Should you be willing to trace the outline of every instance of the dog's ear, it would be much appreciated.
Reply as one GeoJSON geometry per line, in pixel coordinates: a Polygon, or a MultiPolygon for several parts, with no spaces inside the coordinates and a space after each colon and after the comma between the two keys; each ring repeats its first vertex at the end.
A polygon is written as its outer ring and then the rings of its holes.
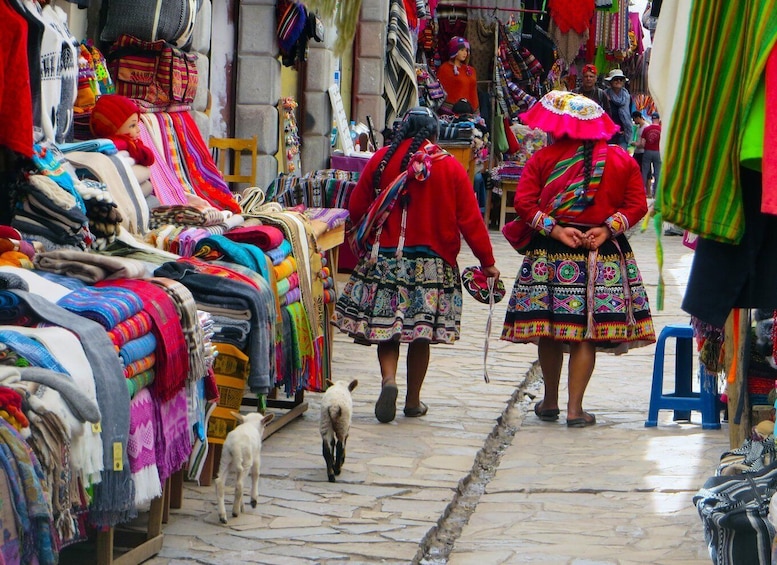
{"type": "Polygon", "coordinates": [[[353,391],[357,386],[358,385],[358,381],[356,378],[349,383],[348,388],[349,391],[353,391]]]}
{"type": "Polygon", "coordinates": [[[244,417],[243,415],[239,413],[234,411],[230,411],[230,413],[241,425],[244,421],[244,417]]]}
{"type": "Polygon", "coordinates": [[[274,419],[275,414],[273,413],[268,413],[263,417],[261,421],[263,425],[266,425],[274,419]]]}
{"type": "Polygon", "coordinates": [[[335,384],[332,380],[328,379],[326,379],[326,382],[327,388],[334,385],[335,384]]]}

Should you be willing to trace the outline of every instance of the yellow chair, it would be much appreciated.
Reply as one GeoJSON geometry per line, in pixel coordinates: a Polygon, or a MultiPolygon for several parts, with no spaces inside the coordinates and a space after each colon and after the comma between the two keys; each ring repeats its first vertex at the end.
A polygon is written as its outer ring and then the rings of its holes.
{"type": "Polygon", "coordinates": [[[227,183],[246,183],[250,186],[255,186],[256,182],[258,148],[257,147],[257,135],[250,138],[220,138],[211,136],[208,142],[213,158],[227,183]],[[250,175],[241,175],[241,160],[244,155],[251,157],[251,170],[250,175]],[[228,158],[231,163],[231,170],[227,168],[228,158]]]}

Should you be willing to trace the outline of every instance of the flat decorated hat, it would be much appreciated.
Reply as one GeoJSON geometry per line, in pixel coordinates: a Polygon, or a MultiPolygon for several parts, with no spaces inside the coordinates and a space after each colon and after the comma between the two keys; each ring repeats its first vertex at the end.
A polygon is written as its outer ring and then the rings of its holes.
{"type": "Polygon", "coordinates": [[[567,137],[580,140],[608,140],[620,129],[597,103],[585,96],[565,91],[554,90],[547,93],[527,111],[519,115],[523,123],[532,128],[537,128],[547,132],[558,138],[567,137]]]}

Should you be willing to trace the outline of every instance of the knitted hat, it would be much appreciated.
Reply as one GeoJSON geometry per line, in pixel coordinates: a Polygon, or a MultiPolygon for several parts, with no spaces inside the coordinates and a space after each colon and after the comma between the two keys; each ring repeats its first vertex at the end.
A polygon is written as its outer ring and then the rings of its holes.
{"type": "Polygon", "coordinates": [[[139,114],[140,110],[136,103],[131,99],[121,95],[102,95],[98,99],[92,111],[90,121],[90,128],[92,133],[97,137],[105,138],[114,136],[119,128],[134,114],[139,114]]]}
{"type": "Polygon", "coordinates": [[[448,48],[449,58],[454,58],[462,47],[463,47],[470,51],[470,46],[469,42],[465,39],[459,36],[455,36],[450,39],[448,44],[448,48]]]}
{"type": "Polygon", "coordinates": [[[502,278],[494,285],[492,290],[489,290],[489,286],[488,279],[482,271],[480,267],[472,266],[464,269],[461,274],[462,284],[469,294],[479,302],[489,304],[489,298],[492,294],[494,303],[498,303],[504,298],[506,291],[502,278]]]}

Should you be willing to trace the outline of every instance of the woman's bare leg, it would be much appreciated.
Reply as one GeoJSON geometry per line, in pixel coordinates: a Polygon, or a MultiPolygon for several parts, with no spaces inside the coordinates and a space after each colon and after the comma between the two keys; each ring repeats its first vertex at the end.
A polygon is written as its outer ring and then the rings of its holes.
{"type": "Polygon", "coordinates": [[[538,348],[538,353],[540,365],[542,370],[545,389],[544,396],[541,405],[541,409],[546,410],[558,408],[559,387],[563,362],[563,354],[562,343],[549,338],[540,338],[538,348]]]}
{"type": "Polygon", "coordinates": [[[590,342],[583,342],[570,344],[569,376],[568,375],[569,389],[569,397],[567,409],[567,419],[570,420],[584,417],[583,398],[595,366],[596,352],[594,343],[590,342]]]}

